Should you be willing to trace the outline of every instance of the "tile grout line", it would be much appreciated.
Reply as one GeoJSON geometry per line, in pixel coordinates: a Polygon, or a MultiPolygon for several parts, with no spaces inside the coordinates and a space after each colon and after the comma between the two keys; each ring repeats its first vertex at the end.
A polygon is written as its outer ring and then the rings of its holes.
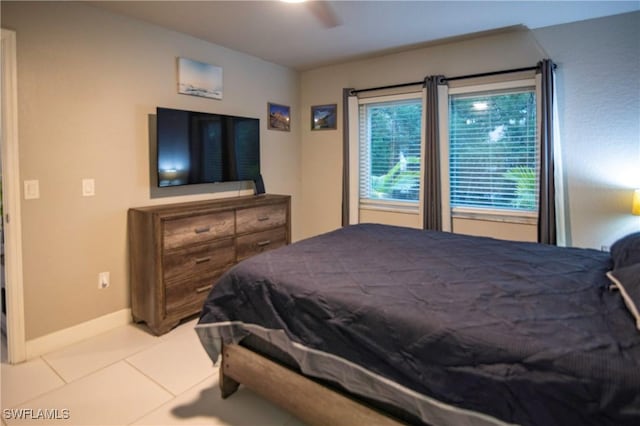
{"type": "MultiPolygon", "coordinates": [[[[98,368],[90,371],[74,379],[66,380],[62,375],[45,357],[51,353],[45,354],[38,357],[65,383],[63,385],[57,388],[50,391],[49,392],[56,390],[63,386],[74,383],[110,367],[122,361],[126,362],[128,364],[133,367],[136,371],[140,371],[127,361],[127,358],[134,356],[161,343],[162,342],[155,342],[146,347],[126,355],[125,356],[98,368]]],[[[148,377],[144,373],[140,372],[146,377],[148,377]]],[[[174,394],[170,392],[172,395],[174,394]]],[[[45,394],[39,395],[41,396],[45,394]]]]}
{"type": "Polygon", "coordinates": [[[43,357],[45,356],[40,356],[39,358],[64,382],[64,386],[72,382],[73,381],[67,381],[55,368],[43,357]]]}
{"type": "Polygon", "coordinates": [[[68,384],[58,373],[58,372],[53,369],[42,357],[36,357],[28,362],[35,361],[40,358],[44,362],[46,366],[52,370],[55,375],[63,381],[63,384],[55,387],[54,388],[33,396],[21,402],[19,402],[7,408],[16,408],[22,405],[24,405],[34,400],[42,397],[57,390],[61,389],[68,384]]]}
{"type": "Polygon", "coordinates": [[[177,397],[177,395],[173,393],[173,392],[163,385],[144,372],[138,368],[126,358],[122,359],[122,360],[146,378],[148,379],[169,393],[173,398],[177,397]]]}
{"type": "MultiPolygon", "coordinates": [[[[76,344],[84,342],[89,339],[102,336],[111,332],[117,329],[118,327],[113,329],[92,337],[52,352],[38,356],[43,360],[47,366],[53,370],[56,375],[62,379],[65,385],[75,382],[116,364],[121,361],[124,361],[131,366],[142,373],[145,377],[149,377],[130,363],[127,359],[150,349],[167,341],[166,339],[162,339],[162,337],[168,337],[169,332],[163,336],[151,336],[156,340],[147,346],[138,349],[123,356],[123,357],[80,376],[74,379],[66,380],[45,357],[52,354],[52,353],[62,351],[76,344]]],[[[144,330],[135,325],[127,325],[121,326],[122,328],[129,327],[146,334],[150,334],[144,330]]],[[[169,390],[165,388],[161,385],[164,390],[169,390]]]]}
{"type": "Polygon", "coordinates": [[[96,369],[90,371],[82,375],[67,382],[67,381],[63,379],[61,380],[65,381],[65,385],[72,384],[95,374],[115,365],[122,361],[126,362],[126,358],[121,358],[100,367],[96,369]]]}
{"type": "MultiPolygon", "coordinates": [[[[165,402],[144,414],[129,424],[130,425],[134,424],[153,412],[172,401],[176,400],[180,396],[190,391],[197,386],[198,386],[215,375],[214,373],[198,382],[181,393],[177,395],[175,395],[170,391],[160,384],[157,384],[166,390],[171,394],[174,395],[171,400],[165,402]]],[[[138,369],[133,365],[126,360],[124,360],[128,363],[134,368],[146,377],[153,381],[153,382],[158,383],[143,372],[138,369]]]]}
{"type": "MultiPolygon", "coordinates": [[[[90,373],[69,382],[67,382],[43,359],[46,365],[53,370],[56,375],[62,379],[64,383],[60,386],[35,396],[24,401],[16,404],[8,408],[15,408],[29,403],[37,399],[44,397],[49,394],[57,391],[71,384],[76,383],[81,380],[87,378],[119,363],[122,362],[132,368],[143,376],[168,393],[170,397],[168,400],[164,401],[142,416],[138,418],[131,423],[130,424],[134,423],[158,408],[167,403],[176,399],[176,395],[141,371],[124,358],[122,358],[110,364],[93,371],[90,373]]],[[[3,419],[2,426],[7,426],[3,419]]]]}
{"type": "MultiPolygon", "coordinates": [[[[131,364],[124,359],[119,359],[114,362],[99,368],[88,373],[73,380],[67,381],[41,356],[40,357],[42,360],[63,382],[63,384],[47,391],[43,393],[37,395],[13,406],[12,408],[27,404],[29,402],[42,397],[49,394],[57,391],[69,385],[76,383],[81,380],[89,377],[93,375],[117,364],[123,361],[127,364],[131,366],[131,364]]],[[[170,392],[171,396],[174,394],[170,392]]],[[[136,371],[140,371],[137,368],[136,371]]],[[[33,360],[38,359],[34,358],[33,360]]]]}
{"type": "MultiPolygon", "coordinates": [[[[148,412],[144,413],[141,417],[137,418],[133,422],[127,424],[132,424],[141,419],[145,416],[171,401],[176,399],[176,396],[170,391],[149,377],[123,358],[124,359],[119,359],[115,362],[103,367],[77,379],[69,382],[64,381],[64,384],[27,400],[8,408],[15,408],[27,404],[31,401],[44,397],[49,394],[57,391],[68,385],[78,382],[78,381],[89,377],[121,362],[133,368],[138,373],[139,373],[146,378],[151,380],[154,384],[159,386],[160,388],[168,393],[170,397],[169,399],[160,403],[148,412]]],[[[3,418],[2,422],[2,426],[7,426],[3,418]]]]}
{"type": "MultiPolygon", "coordinates": [[[[121,361],[126,361],[127,358],[134,356],[163,342],[157,337],[158,341],[149,344],[149,345],[127,354],[120,358],[116,360],[98,368],[90,371],[74,379],[67,381],[55,368],[51,363],[47,361],[45,357],[52,354],[52,353],[62,351],[76,344],[72,344],[64,348],[39,356],[45,363],[45,364],[55,372],[57,376],[61,378],[65,384],[69,384],[77,381],[83,378],[87,377],[104,369],[112,366],[116,364],[121,361]]],[[[93,337],[98,337],[109,332],[101,333],[101,334],[93,337]]],[[[144,329],[139,331],[144,332],[144,329]]]]}
{"type": "Polygon", "coordinates": [[[134,366],[125,359],[124,361],[137,371],[162,389],[168,392],[171,398],[163,402],[144,413],[140,416],[134,419],[132,422],[128,423],[128,425],[132,425],[139,421],[146,416],[159,409],[166,404],[172,401],[176,401],[177,396],[170,391],[166,388],[149,377],[134,366]]]}
{"type": "MultiPolygon", "coordinates": [[[[129,362],[127,358],[129,358],[169,340],[154,335],[157,340],[147,346],[128,354],[106,365],[102,366],[74,379],[66,380],[62,375],[45,357],[55,352],[66,349],[64,348],[41,355],[32,359],[31,361],[41,360],[48,369],[53,372],[55,376],[61,380],[62,384],[44,392],[33,396],[23,401],[17,403],[8,408],[18,407],[27,404],[32,401],[50,394],[59,390],[69,385],[91,376],[99,372],[115,365],[122,361],[133,369],[168,393],[172,397],[138,419],[136,421],[147,415],[175,398],[183,393],[177,395],[129,362]]],[[[186,392],[204,381],[212,377],[215,373],[212,374],[185,390],[186,392]]],[[[113,329],[93,337],[104,335],[116,329],[113,329]]],[[[145,331],[135,327],[139,331],[145,333],[145,331]]],[[[5,426],[6,424],[2,418],[2,425],[5,426]]],[[[67,348],[74,345],[67,345],[67,348]]]]}

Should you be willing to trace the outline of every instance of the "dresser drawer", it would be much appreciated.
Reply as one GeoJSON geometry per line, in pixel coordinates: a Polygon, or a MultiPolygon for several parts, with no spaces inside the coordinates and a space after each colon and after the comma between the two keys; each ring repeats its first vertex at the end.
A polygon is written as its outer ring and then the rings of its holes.
{"type": "Polygon", "coordinates": [[[205,244],[192,246],[182,249],[173,251],[163,256],[163,268],[165,282],[169,285],[176,281],[183,280],[191,276],[205,274],[220,269],[225,269],[234,264],[236,255],[235,250],[235,246],[233,238],[224,238],[226,239],[216,240],[205,244]]]}
{"type": "Polygon", "coordinates": [[[272,205],[261,206],[237,210],[236,217],[236,229],[239,234],[243,233],[259,231],[284,225],[287,219],[287,207],[283,204],[276,204],[272,205]]]}
{"type": "Polygon", "coordinates": [[[285,227],[281,227],[256,233],[245,235],[237,238],[237,260],[239,261],[267,250],[277,248],[287,244],[287,235],[285,227]]]}
{"type": "Polygon", "coordinates": [[[163,249],[168,250],[192,244],[200,243],[219,238],[233,236],[234,232],[234,211],[224,211],[220,212],[192,216],[185,218],[163,220],[163,249]]]}
{"type": "Polygon", "coordinates": [[[165,312],[167,316],[176,316],[189,315],[193,313],[197,313],[202,307],[204,301],[213,287],[218,278],[224,273],[225,269],[221,269],[201,276],[179,282],[165,288],[165,312]]]}

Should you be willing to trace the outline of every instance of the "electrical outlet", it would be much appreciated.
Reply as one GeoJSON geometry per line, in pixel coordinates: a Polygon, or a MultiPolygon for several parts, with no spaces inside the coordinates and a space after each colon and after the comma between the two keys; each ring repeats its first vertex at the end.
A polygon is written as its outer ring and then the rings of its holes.
{"type": "Polygon", "coordinates": [[[98,278],[98,288],[100,289],[104,289],[109,287],[110,283],[110,276],[109,272],[100,272],[98,278]]]}

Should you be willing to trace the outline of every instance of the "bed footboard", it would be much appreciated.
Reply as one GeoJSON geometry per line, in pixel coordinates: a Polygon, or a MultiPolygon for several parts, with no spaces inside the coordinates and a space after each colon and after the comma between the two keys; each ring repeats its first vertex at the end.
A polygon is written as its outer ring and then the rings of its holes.
{"type": "Polygon", "coordinates": [[[369,425],[373,424],[378,425],[398,426],[403,424],[387,416],[344,395],[311,380],[272,361],[246,348],[232,344],[223,346],[222,361],[220,368],[220,387],[223,399],[236,392],[240,383],[291,413],[308,424],[323,426],[331,424],[338,426],[369,425]]]}

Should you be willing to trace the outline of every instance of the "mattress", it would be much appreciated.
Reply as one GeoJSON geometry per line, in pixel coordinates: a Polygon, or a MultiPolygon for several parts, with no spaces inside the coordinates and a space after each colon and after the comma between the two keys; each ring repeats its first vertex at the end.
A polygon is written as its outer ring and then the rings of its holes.
{"type": "Polygon", "coordinates": [[[361,224],[347,227],[247,259],[221,277],[206,300],[196,331],[212,359],[217,361],[221,342],[238,343],[249,335],[255,335],[292,356],[304,374],[333,382],[358,395],[398,407],[427,424],[614,425],[640,425],[640,337],[618,293],[610,292],[605,272],[612,267],[609,254],[597,251],[499,240],[373,224],[361,224]]]}

